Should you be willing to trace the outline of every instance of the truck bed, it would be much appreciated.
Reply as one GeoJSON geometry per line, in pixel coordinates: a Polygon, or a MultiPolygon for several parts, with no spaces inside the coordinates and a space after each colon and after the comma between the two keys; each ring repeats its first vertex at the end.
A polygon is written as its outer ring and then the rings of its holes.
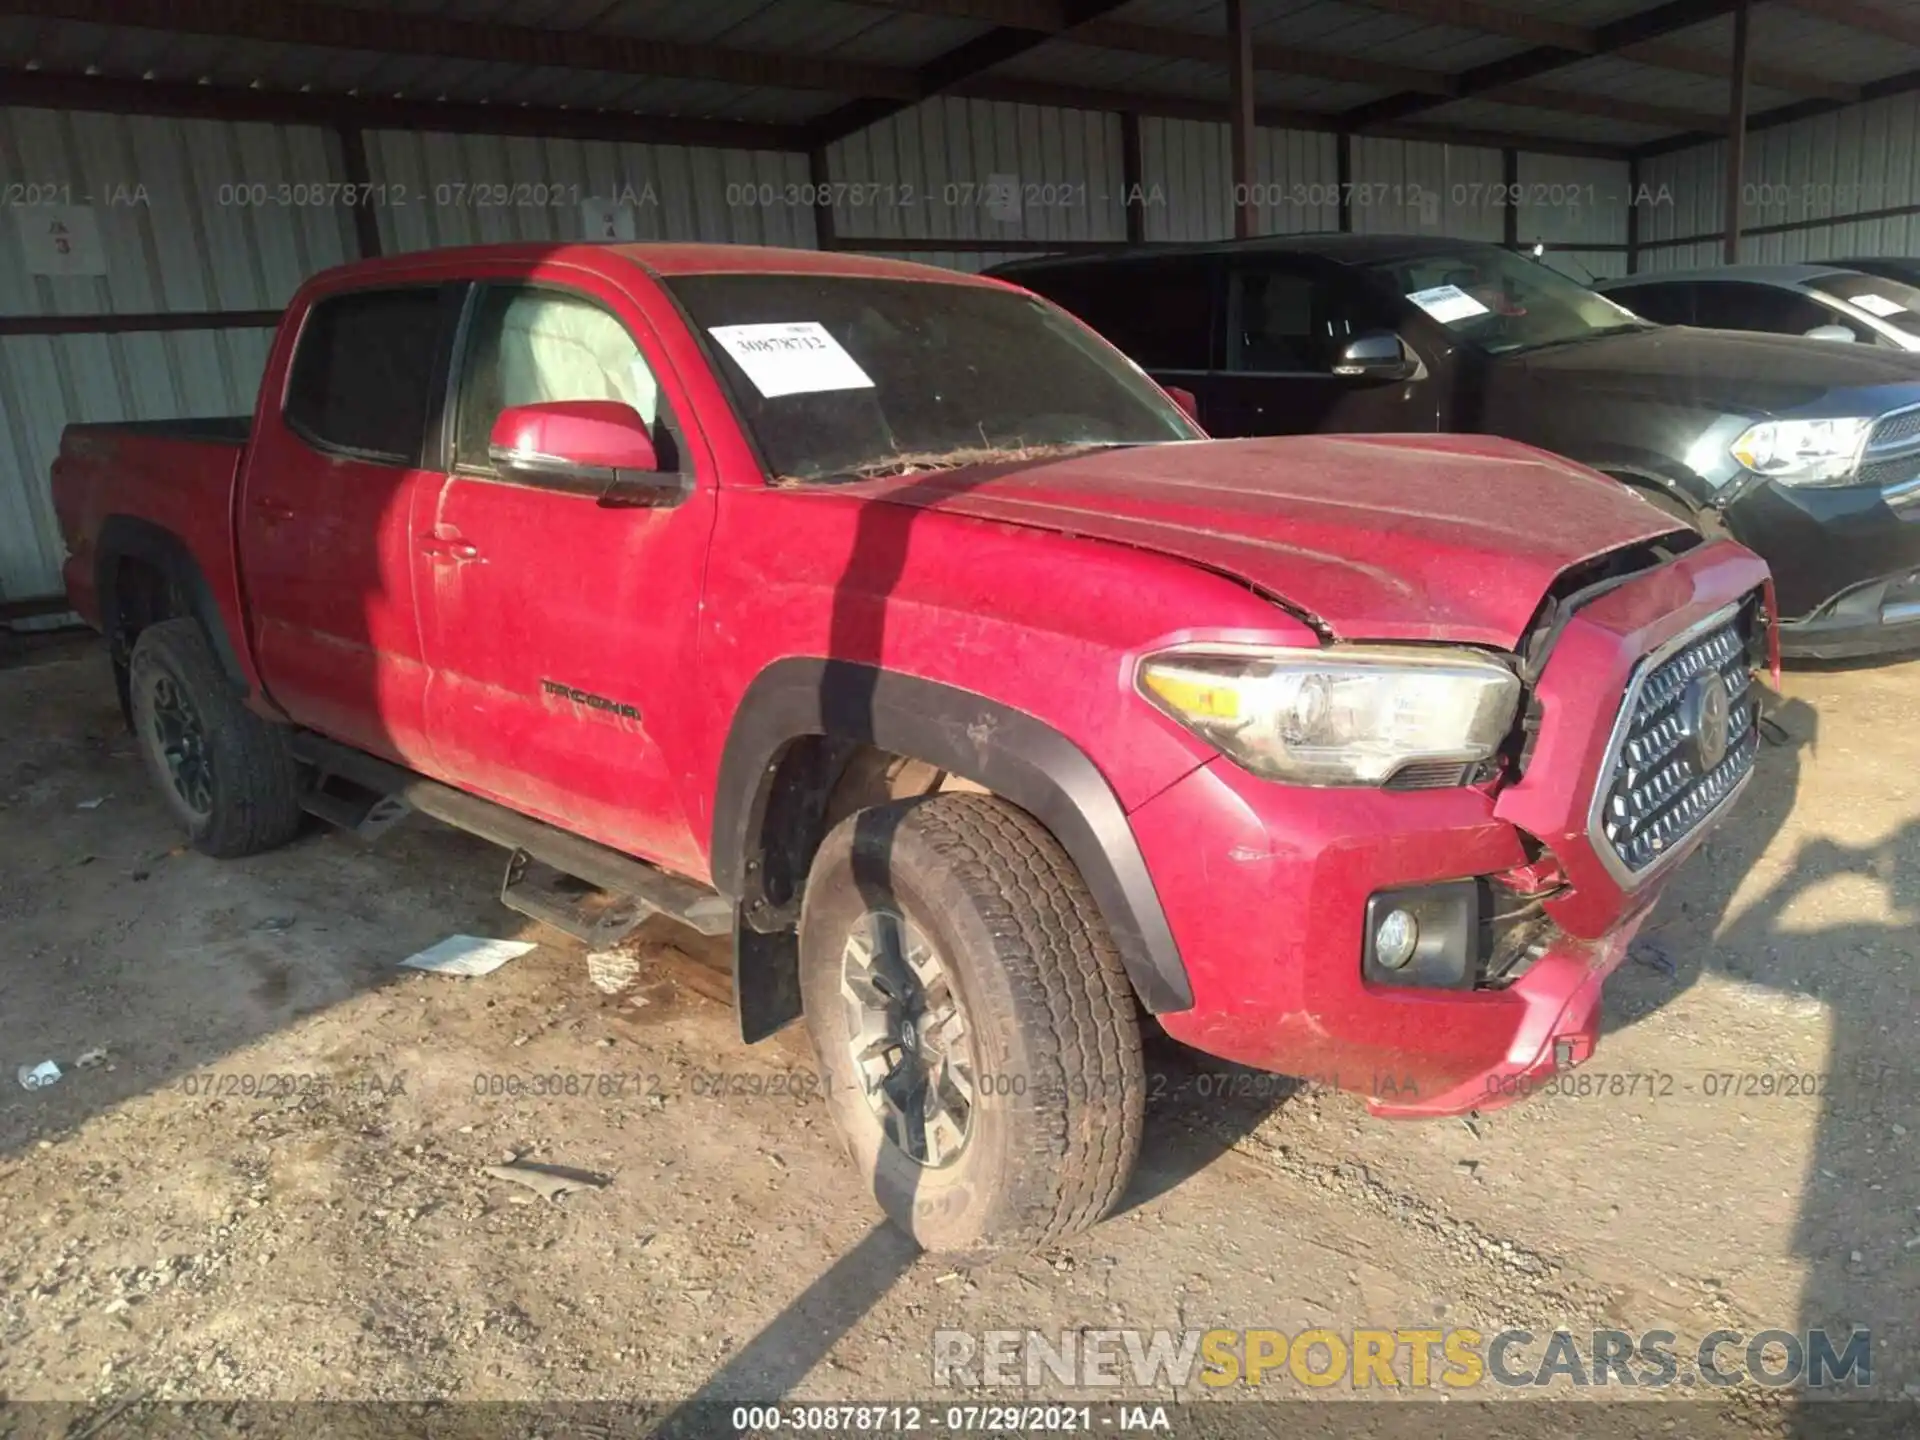
{"type": "Polygon", "coordinates": [[[241,634],[231,519],[251,426],[249,416],[67,425],[59,452],[52,469],[52,498],[70,554],[63,573],[72,607],[91,624],[101,627],[102,565],[118,565],[117,555],[128,552],[157,564],[154,535],[182,550],[203,575],[232,634],[241,634]]]}

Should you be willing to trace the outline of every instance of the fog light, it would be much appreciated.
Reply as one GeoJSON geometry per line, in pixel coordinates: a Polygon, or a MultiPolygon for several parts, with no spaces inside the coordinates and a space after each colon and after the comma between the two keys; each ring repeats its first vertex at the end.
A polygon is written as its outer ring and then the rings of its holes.
{"type": "Polygon", "coordinates": [[[1397,970],[1406,966],[1414,956],[1419,940],[1419,927],[1413,916],[1403,908],[1390,911],[1380,923],[1376,931],[1374,949],[1376,962],[1389,969],[1397,970]]]}

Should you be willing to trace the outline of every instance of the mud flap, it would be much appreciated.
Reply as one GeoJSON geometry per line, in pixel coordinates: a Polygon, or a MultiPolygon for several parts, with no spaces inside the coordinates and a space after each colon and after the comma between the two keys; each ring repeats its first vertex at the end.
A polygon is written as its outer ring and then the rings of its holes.
{"type": "Polygon", "coordinates": [[[770,1037],[803,1016],[799,982],[799,945],[797,928],[789,927],[768,933],[757,931],[743,921],[740,905],[735,906],[733,929],[733,985],[735,1004],[743,1041],[751,1044],[770,1037]]]}

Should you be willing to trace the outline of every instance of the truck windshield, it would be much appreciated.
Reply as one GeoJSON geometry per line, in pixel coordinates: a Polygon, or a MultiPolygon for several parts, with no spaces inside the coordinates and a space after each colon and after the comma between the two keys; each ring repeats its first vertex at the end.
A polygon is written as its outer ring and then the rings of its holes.
{"type": "Polygon", "coordinates": [[[1136,367],[1059,310],[1016,292],[983,286],[859,277],[780,274],[709,274],[672,278],[667,282],[711,357],[774,480],[816,482],[943,469],[965,464],[1058,455],[1087,448],[1138,445],[1200,438],[1200,433],[1136,367]]]}
{"type": "Polygon", "coordinates": [[[1810,288],[1846,303],[1911,337],[1920,338],[1920,289],[1895,281],[1868,275],[1847,273],[1821,276],[1806,282],[1810,288]]]}
{"type": "Polygon", "coordinates": [[[1509,354],[1652,327],[1618,303],[1587,289],[1538,262],[1492,246],[1473,247],[1376,263],[1366,268],[1446,328],[1491,354],[1509,354]]]}

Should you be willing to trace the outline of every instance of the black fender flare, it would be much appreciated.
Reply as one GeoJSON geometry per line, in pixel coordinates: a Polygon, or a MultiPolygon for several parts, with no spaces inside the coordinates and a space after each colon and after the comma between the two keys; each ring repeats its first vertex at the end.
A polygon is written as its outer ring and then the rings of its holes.
{"type": "Polygon", "coordinates": [[[1657,456],[1633,452],[1622,452],[1601,460],[1587,462],[1610,478],[1635,487],[1663,491],[1698,513],[1710,510],[1715,497],[1709,488],[1687,468],[1657,456]]]}
{"type": "Polygon", "coordinates": [[[95,545],[95,577],[102,630],[113,640],[120,616],[120,598],[117,592],[120,561],[133,557],[152,566],[178,590],[192,617],[200,622],[222,671],[243,697],[250,689],[222,615],[205,574],[185,543],[174,532],[141,517],[115,514],[101,523],[95,545]]]}
{"type": "Polygon", "coordinates": [[[1139,999],[1152,1014],[1190,1009],[1194,1003],[1189,977],[1126,814],[1100,770],[1079,747],[1045,721],[1000,702],[953,686],[852,662],[793,657],[772,663],[752,681],[736,712],[722,758],[714,804],[711,863],[715,888],[737,900],[747,892],[747,875],[779,760],[789,743],[814,736],[866,744],[918,759],[983,786],[1033,815],[1058,839],[1080,872],[1105,920],[1139,999]]]}

